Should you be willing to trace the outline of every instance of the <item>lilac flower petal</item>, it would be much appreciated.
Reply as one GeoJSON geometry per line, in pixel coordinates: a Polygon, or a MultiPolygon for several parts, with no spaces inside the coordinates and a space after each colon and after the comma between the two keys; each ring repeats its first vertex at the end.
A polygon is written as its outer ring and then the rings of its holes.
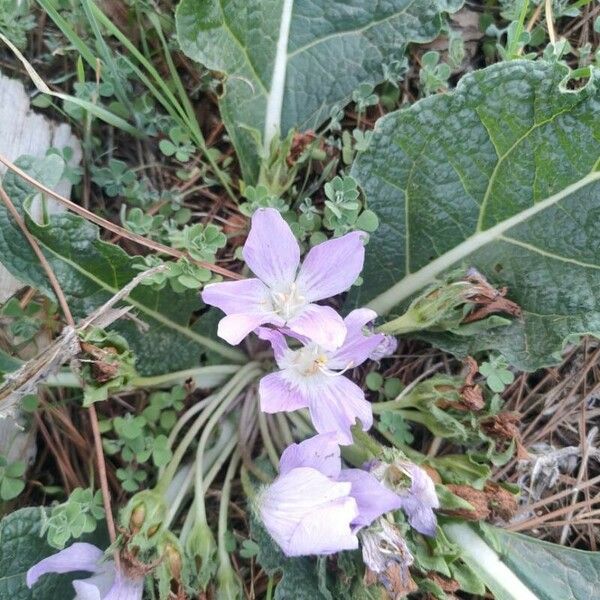
{"type": "Polygon", "coordinates": [[[330,358],[327,366],[333,369],[344,369],[356,367],[368,359],[373,351],[377,348],[384,338],[384,334],[365,333],[364,329],[367,324],[376,318],[376,313],[369,309],[362,308],[352,311],[344,320],[347,330],[347,335],[342,345],[330,358]]]}
{"type": "Polygon", "coordinates": [[[410,489],[410,493],[421,500],[425,504],[434,508],[439,508],[440,504],[437,495],[434,482],[425,470],[413,463],[408,463],[402,466],[410,473],[412,481],[410,489]]]}
{"type": "Polygon", "coordinates": [[[292,284],[295,279],[300,260],[300,250],[299,245],[290,228],[276,209],[267,208],[257,210],[252,217],[251,229],[243,249],[243,255],[246,262],[255,275],[265,282],[269,287],[276,288],[292,284]]]}
{"type": "Polygon", "coordinates": [[[435,491],[435,484],[426,471],[414,464],[408,462],[404,467],[409,473],[412,479],[412,483],[407,495],[401,497],[402,507],[408,518],[410,525],[419,532],[432,537],[436,535],[437,520],[433,508],[439,508],[439,500],[435,491]]]}
{"type": "Polygon", "coordinates": [[[283,324],[282,320],[274,314],[262,313],[239,313],[226,316],[219,321],[217,335],[232,345],[238,345],[248,334],[261,325],[268,323],[279,325],[283,324]]]}
{"type": "Polygon", "coordinates": [[[311,467],[332,478],[337,479],[341,470],[341,462],[340,449],[336,440],[338,436],[334,433],[326,433],[317,435],[302,442],[293,444],[287,447],[280,458],[279,469],[281,476],[293,469],[300,467],[311,467]]]}
{"type": "Polygon", "coordinates": [[[259,338],[269,342],[274,352],[275,359],[279,367],[281,368],[280,360],[284,357],[286,351],[289,349],[284,335],[279,331],[271,328],[263,327],[259,327],[256,331],[259,338]]]}
{"type": "Polygon", "coordinates": [[[76,593],[76,600],[103,600],[115,582],[116,573],[114,561],[107,561],[99,565],[100,570],[94,575],[84,580],[76,580],[72,582],[74,588],[76,593]]]}
{"type": "Polygon", "coordinates": [[[369,526],[376,518],[390,511],[399,509],[402,505],[402,498],[379,482],[373,475],[361,469],[343,469],[338,479],[339,481],[348,481],[352,483],[351,495],[357,502],[359,513],[358,517],[353,521],[352,525],[356,527],[369,526]]]}
{"type": "Polygon", "coordinates": [[[359,308],[352,311],[343,319],[348,331],[348,336],[351,336],[362,333],[363,328],[377,318],[377,313],[371,309],[365,308],[359,308]]]}
{"type": "Polygon", "coordinates": [[[103,556],[103,551],[91,544],[87,543],[75,543],[67,548],[42,560],[33,566],[27,571],[26,578],[27,587],[31,588],[35,584],[42,575],[49,573],[56,573],[61,574],[76,571],[83,571],[96,572],[100,566],[98,564],[103,556]]]}
{"type": "Polygon", "coordinates": [[[294,469],[278,477],[271,485],[266,488],[259,500],[259,512],[266,529],[287,556],[296,556],[312,554],[326,554],[345,549],[356,548],[358,541],[351,531],[350,522],[358,516],[358,510],[355,500],[349,497],[351,483],[335,482],[315,469],[304,467],[294,469]]]}
{"type": "Polygon", "coordinates": [[[371,404],[365,400],[364,393],[358,386],[344,376],[332,376],[321,380],[320,385],[312,387],[309,391],[310,396],[309,409],[313,425],[318,433],[336,432],[338,444],[348,445],[353,443],[351,429],[355,424],[357,417],[361,422],[363,430],[368,430],[372,425],[373,417],[371,404]]]}
{"type": "Polygon", "coordinates": [[[270,298],[270,292],[266,285],[258,279],[253,278],[243,280],[210,284],[205,287],[201,295],[204,302],[209,305],[217,307],[227,314],[238,313],[249,313],[253,312],[260,313],[272,312],[272,306],[270,298]]]}
{"type": "Polygon", "coordinates": [[[413,496],[401,497],[402,503],[401,508],[407,515],[409,523],[414,529],[423,534],[432,537],[436,536],[437,519],[431,507],[425,505],[413,496]]]}
{"type": "Polygon", "coordinates": [[[352,498],[342,498],[331,502],[326,506],[315,510],[308,516],[304,518],[294,532],[289,544],[287,556],[300,556],[316,554],[321,555],[326,555],[345,550],[353,550],[358,548],[358,538],[346,524],[348,518],[356,512],[356,504],[352,498]]]}
{"type": "Polygon", "coordinates": [[[308,338],[327,350],[334,350],[343,344],[346,334],[346,328],[342,319],[335,310],[329,307],[312,304],[307,304],[299,314],[287,322],[287,327],[295,333],[308,338]]]}
{"type": "Polygon", "coordinates": [[[143,579],[129,579],[119,574],[110,590],[103,600],[141,600],[143,591],[143,579]]]}
{"type": "Polygon", "coordinates": [[[311,249],[304,260],[297,278],[297,284],[309,302],[331,297],[347,290],[355,282],[363,267],[365,251],[362,239],[366,236],[363,232],[352,232],[341,237],[321,243],[311,249]]]}
{"type": "Polygon", "coordinates": [[[282,372],[276,372],[265,376],[260,380],[259,389],[260,407],[262,411],[270,414],[280,412],[291,412],[308,406],[308,401],[306,397],[298,392],[285,378],[282,372]]]}
{"type": "Polygon", "coordinates": [[[383,335],[379,345],[375,349],[370,355],[369,359],[374,361],[378,361],[382,359],[390,356],[394,354],[396,350],[398,345],[398,341],[394,336],[390,335],[383,335]]]}

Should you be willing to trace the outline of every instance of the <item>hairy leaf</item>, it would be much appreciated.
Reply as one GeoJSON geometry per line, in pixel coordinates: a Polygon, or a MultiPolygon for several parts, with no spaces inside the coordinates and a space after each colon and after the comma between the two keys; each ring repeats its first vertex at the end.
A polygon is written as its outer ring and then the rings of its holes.
{"type": "Polygon", "coordinates": [[[75,595],[71,584],[72,576],[66,575],[45,577],[41,578],[38,584],[31,590],[26,587],[25,576],[28,569],[39,561],[55,552],[40,535],[44,509],[39,507],[31,507],[19,510],[3,518],[0,524],[0,598],[15,600],[46,600],[50,598],[59,598],[67,600],[75,595]]]}
{"type": "Polygon", "coordinates": [[[582,334],[600,334],[600,161],[600,77],[597,71],[582,89],[568,90],[562,85],[569,72],[564,66],[542,62],[514,61],[498,64],[464,77],[454,93],[432,97],[379,119],[369,148],[356,162],[352,171],[366,194],[369,207],[378,214],[381,225],[370,241],[362,284],[352,300],[357,304],[367,303],[381,314],[400,314],[410,297],[447,271],[459,267],[475,267],[495,284],[509,286],[508,296],[523,308],[523,319],[515,319],[510,326],[481,331],[476,337],[460,337],[447,334],[428,337],[445,349],[463,354],[484,349],[499,349],[511,363],[525,370],[555,363],[565,342],[582,334]]]}
{"type": "Polygon", "coordinates": [[[367,0],[222,0],[182,0],[177,10],[177,29],[180,46],[187,55],[209,68],[226,74],[225,92],[220,103],[222,116],[236,149],[246,181],[253,184],[258,170],[257,137],[267,142],[278,133],[284,137],[291,128],[303,130],[316,128],[328,118],[332,107],[337,103],[345,103],[361,83],[377,83],[383,80],[383,63],[393,61],[405,43],[430,41],[439,33],[442,11],[459,9],[460,0],[390,0],[386,2],[367,0]]]}
{"type": "MultiPolygon", "coordinates": [[[[26,218],[28,227],[38,240],[61,286],[71,310],[76,318],[84,317],[108,300],[141,271],[134,268],[136,261],[118,246],[98,240],[98,227],[71,213],[52,214],[44,225],[32,221],[23,204],[32,194],[31,188],[10,172],[3,180],[4,188],[17,208],[26,218]]],[[[174,293],[168,286],[158,292],[147,286],[139,285],[125,302],[133,307],[138,322],[122,321],[114,327],[128,339],[136,357],[136,368],[143,376],[174,371],[198,365],[201,354],[208,348],[219,352],[229,360],[239,360],[238,352],[216,343],[197,332],[201,326],[201,319],[192,327],[188,326],[193,312],[202,307],[197,293],[191,290],[181,294],[174,293]]],[[[46,276],[31,248],[4,206],[0,203],[0,260],[13,275],[51,297],[54,295],[46,276]]],[[[32,158],[25,158],[20,161],[21,166],[43,181],[49,166],[32,158]]]]}
{"type": "Polygon", "coordinates": [[[586,600],[597,597],[597,591],[600,580],[600,553],[578,550],[550,543],[481,523],[478,532],[468,524],[455,522],[443,526],[444,532],[459,548],[461,557],[498,600],[586,600]]]}

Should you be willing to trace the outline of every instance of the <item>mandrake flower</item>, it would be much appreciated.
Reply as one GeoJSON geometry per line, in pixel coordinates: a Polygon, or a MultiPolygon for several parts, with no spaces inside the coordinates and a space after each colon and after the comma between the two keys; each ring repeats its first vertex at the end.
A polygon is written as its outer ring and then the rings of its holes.
{"type": "Polygon", "coordinates": [[[244,259],[257,278],[206,285],[202,295],[204,303],[220,308],[227,315],[219,322],[218,335],[231,344],[237,344],[249,333],[261,325],[271,324],[277,327],[286,327],[294,333],[313,340],[323,347],[331,350],[341,346],[346,333],[342,319],[333,308],[316,304],[315,302],[338,294],[350,288],[362,270],[364,259],[363,232],[353,232],[317,245],[311,249],[300,265],[300,247],[290,228],[276,209],[257,209],[252,219],[251,229],[243,249],[244,259]]]}
{"type": "Polygon", "coordinates": [[[378,463],[372,465],[371,471],[379,481],[384,481],[386,486],[393,490],[400,499],[400,507],[407,516],[410,526],[422,534],[432,537],[436,536],[437,520],[434,512],[440,505],[435,488],[434,482],[425,470],[415,464],[403,460],[392,464],[378,463]],[[410,478],[410,487],[406,486],[406,477],[410,478]]]}
{"type": "Polygon", "coordinates": [[[290,349],[282,332],[260,327],[257,334],[271,343],[280,371],[267,375],[260,380],[259,391],[261,410],[270,413],[295,410],[308,407],[314,427],[318,433],[336,432],[338,443],[345,445],[352,443],[351,428],[359,418],[364,430],[369,430],[373,421],[372,409],[361,388],[343,375],[348,370],[365,362],[382,343],[386,335],[372,333],[367,325],[377,317],[374,311],[365,308],[352,311],[344,320],[346,335],[342,345],[337,350],[329,351],[315,342],[301,336],[292,336],[300,339],[302,346],[298,349],[290,349]]]}
{"type": "Polygon", "coordinates": [[[143,591],[143,578],[132,579],[117,571],[115,564],[112,560],[103,561],[104,552],[90,543],[75,543],[67,548],[42,560],[28,570],[26,576],[27,587],[32,588],[42,575],[50,573],[62,574],[72,572],[86,571],[93,573],[89,578],[72,581],[76,594],[74,600],[141,600],[143,591]]]}
{"type": "Polygon", "coordinates": [[[338,551],[358,548],[357,532],[381,515],[398,507],[400,500],[397,495],[384,487],[370,474],[359,469],[341,469],[340,451],[334,433],[316,435],[300,444],[291,444],[281,456],[279,477],[260,494],[258,501],[258,512],[267,530],[283,551],[286,556],[298,556],[314,554],[330,554],[338,551]]]}

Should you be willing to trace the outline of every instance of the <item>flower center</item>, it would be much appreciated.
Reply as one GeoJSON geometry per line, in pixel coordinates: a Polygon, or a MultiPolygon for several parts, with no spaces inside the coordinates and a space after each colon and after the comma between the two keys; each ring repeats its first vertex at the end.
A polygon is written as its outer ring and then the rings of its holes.
{"type": "Polygon", "coordinates": [[[287,289],[280,291],[273,291],[271,295],[274,311],[285,320],[290,319],[295,316],[299,309],[306,305],[306,299],[299,291],[296,283],[294,281],[287,289]]]}

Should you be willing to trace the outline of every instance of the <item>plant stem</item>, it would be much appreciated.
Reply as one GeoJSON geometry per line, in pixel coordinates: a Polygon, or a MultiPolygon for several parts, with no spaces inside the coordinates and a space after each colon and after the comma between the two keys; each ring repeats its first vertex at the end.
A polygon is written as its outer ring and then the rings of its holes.
{"type": "Polygon", "coordinates": [[[216,425],[218,421],[234,402],[245,386],[255,378],[261,372],[255,363],[249,363],[248,368],[244,372],[240,371],[238,380],[232,385],[225,398],[220,405],[211,416],[203,432],[199,442],[196,457],[195,500],[196,518],[195,523],[207,524],[206,517],[206,509],[204,501],[204,487],[202,467],[204,451],[209,437],[213,429],[216,425]]]}
{"type": "MultiPolygon", "coordinates": [[[[161,492],[166,488],[172,479],[186,451],[214,409],[226,398],[223,404],[228,405],[231,401],[228,395],[232,393],[239,393],[239,389],[245,385],[260,373],[256,363],[249,363],[241,368],[235,376],[215,395],[213,400],[206,407],[198,417],[177,448],[169,464],[160,478],[156,486],[157,491],[161,492]]],[[[218,414],[223,414],[224,410],[221,405],[217,410],[218,414]]]]}
{"type": "Polygon", "coordinates": [[[279,457],[272,440],[269,432],[265,413],[259,410],[258,416],[259,426],[263,443],[270,461],[275,469],[277,469],[279,464],[279,457]]]}
{"type": "Polygon", "coordinates": [[[506,600],[540,600],[501,560],[497,553],[468,525],[464,523],[450,523],[443,526],[443,530],[449,539],[460,548],[460,556],[471,569],[483,580],[485,584],[496,597],[506,600]]]}
{"type": "Polygon", "coordinates": [[[232,481],[236,473],[237,467],[240,461],[240,455],[239,450],[235,450],[231,458],[224,480],[220,501],[218,523],[218,532],[217,537],[219,561],[221,565],[230,565],[229,555],[226,549],[225,538],[227,531],[227,524],[228,508],[231,492],[232,481]]]}

